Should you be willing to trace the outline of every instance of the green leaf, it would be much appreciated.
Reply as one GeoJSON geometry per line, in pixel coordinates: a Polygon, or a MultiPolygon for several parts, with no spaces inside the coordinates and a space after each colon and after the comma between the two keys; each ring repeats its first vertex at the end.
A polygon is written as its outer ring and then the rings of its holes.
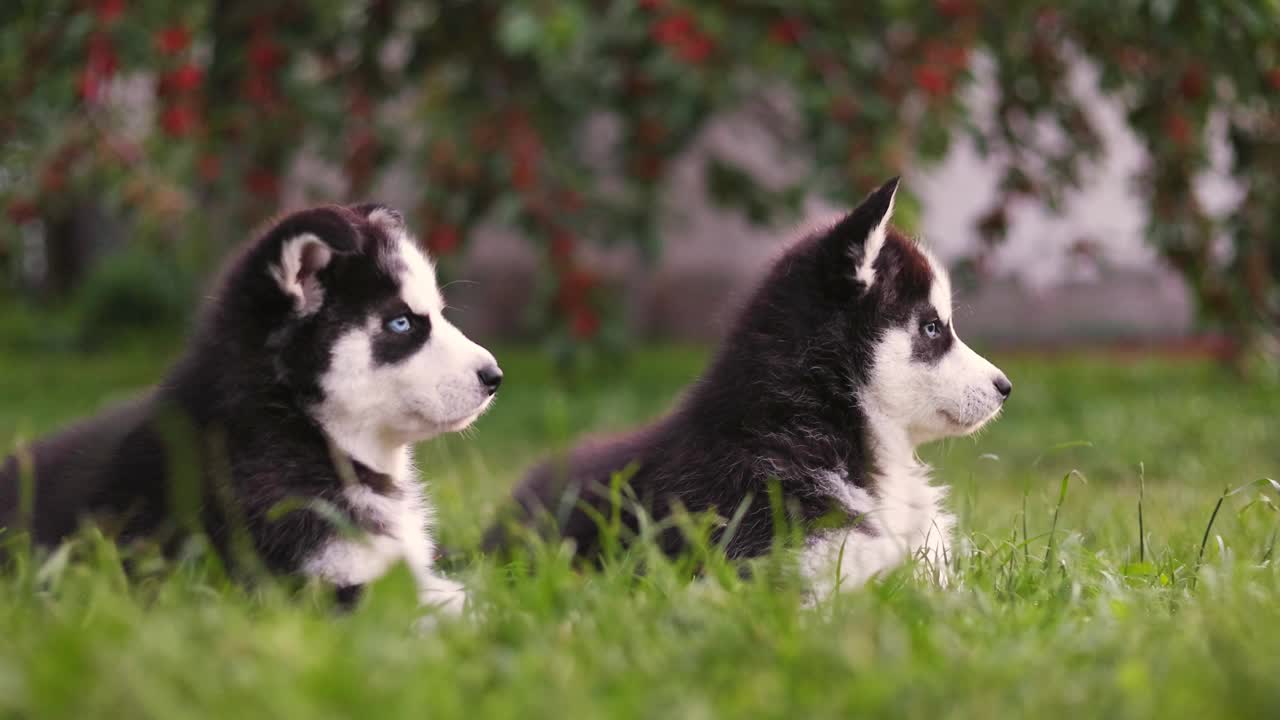
{"type": "Polygon", "coordinates": [[[519,55],[526,54],[532,51],[536,45],[542,28],[539,18],[526,8],[519,6],[508,6],[499,21],[498,34],[500,44],[510,55],[519,55]]]}
{"type": "Polygon", "coordinates": [[[1147,562],[1137,562],[1128,564],[1123,567],[1124,574],[1128,576],[1155,576],[1157,573],[1157,569],[1153,563],[1147,562]]]}

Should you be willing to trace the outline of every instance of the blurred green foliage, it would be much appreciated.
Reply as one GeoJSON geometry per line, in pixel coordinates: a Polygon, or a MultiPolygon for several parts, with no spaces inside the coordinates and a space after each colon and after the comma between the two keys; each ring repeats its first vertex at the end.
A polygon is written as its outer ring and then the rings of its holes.
{"type": "MultiPolygon", "coordinates": [[[[849,204],[885,177],[941,157],[956,134],[966,134],[1006,168],[997,199],[978,225],[990,245],[1002,240],[1011,207],[1024,202],[1058,207],[1069,189],[1088,183],[1090,163],[1106,150],[1077,80],[1079,68],[1096,67],[1101,94],[1120,105],[1150,158],[1134,184],[1150,211],[1149,240],[1189,281],[1209,322],[1246,342],[1274,334],[1280,314],[1280,4],[1272,0],[1077,0],[1073,2],[942,0],[676,2],[672,0],[365,0],[361,2],[274,0],[11,0],[0,9],[0,197],[12,221],[0,237],[0,263],[16,276],[24,227],[49,227],[78,204],[96,202],[129,219],[135,234],[165,236],[171,244],[240,236],[279,207],[282,180],[302,154],[341,168],[341,195],[359,199],[391,165],[418,188],[414,222],[437,255],[453,254],[479,219],[492,217],[515,225],[544,252],[548,292],[544,318],[570,339],[598,339],[608,295],[578,261],[580,241],[631,243],[656,254],[659,190],[668,166],[721,111],[748,111],[810,170],[793,186],[764,188],[731,157],[710,156],[705,167],[712,197],[762,221],[814,191],[849,204]],[[1210,126],[1224,128],[1241,205],[1224,218],[1207,213],[1193,193],[1194,181],[1210,164],[1210,126]],[[990,67],[995,93],[992,116],[978,118],[962,99],[977,66],[990,67]],[[606,148],[588,142],[600,124],[612,128],[606,148]]],[[[332,195],[336,190],[317,181],[306,196],[332,195]]]]}
{"type": "Polygon", "coordinates": [[[81,338],[88,343],[96,345],[117,337],[123,332],[140,330],[172,333],[185,320],[189,319],[192,304],[189,290],[195,283],[173,264],[172,260],[141,248],[132,247],[108,256],[79,289],[81,338]]]}

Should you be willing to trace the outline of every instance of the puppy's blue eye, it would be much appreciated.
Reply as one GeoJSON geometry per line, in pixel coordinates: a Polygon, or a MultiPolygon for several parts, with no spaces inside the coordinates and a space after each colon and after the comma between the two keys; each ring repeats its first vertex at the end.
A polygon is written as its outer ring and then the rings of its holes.
{"type": "Polygon", "coordinates": [[[408,333],[412,328],[413,324],[411,318],[406,315],[401,315],[386,321],[385,326],[388,330],[394,333],[401,334],[408,333]]]}
{"type": "Polygon", "coordinates": [[[936,321],[931,321],[924,326],[923,330],[926,336],[930,339],[937,339],[941,334],[941,329],[939,323],[936,321]]]}

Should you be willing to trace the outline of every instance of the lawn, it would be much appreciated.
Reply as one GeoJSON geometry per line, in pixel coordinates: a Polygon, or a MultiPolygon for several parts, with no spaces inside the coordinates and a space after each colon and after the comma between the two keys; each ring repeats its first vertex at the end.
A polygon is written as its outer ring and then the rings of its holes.
{"type": "MultiPolygon", "coordinates": [[[[319,591],[229,585],[196,554],[172,567],[143,562],[136,577],[126,580],[112,546],[87,535],[66,552],[21,565],[0,579],[0,717],[431,717],[1015,717],[1280,717],[1280,571],[1271,556],[1280,522],[1274,489],[1253,485],[1224,499],[1199,560],[1207,524],[1224,489],[1280,475],[1280,385],[1244,385],[1212,366],[1182,361],[1117,362],[1082,358],[998,358],[1016,386],[1004,418],[979,437],[938,444],[923,452],[952,490],[964,548],[953,587],[941,591],[906,570],[816,608],[806,608],[785,557],[744,581],[713,559],[705,576],[691,581],[679,564],[650,563],[642,578],[632,574],[633,558],[620,558],[600,572],[575,572],[563,556],[549,551],[528,565],[501,569],[484,560],[464,566],[459,575],[474,591],[468,614],[416,633],[413,588],[404,570],[377,584],[357,611],[335,614],[319,591]]],[[[453,548],[473,548],[497,504],[530,461],[588,431],[624,427],[660,413],[702,366],[701,350],[662,349],[639,352],[617,369],[565,383],[535,351],[499,351],[507,379],[495,408],[465,437],[442,438],[420,449],[419,464],[438,504],[441,538],[453,548]]],[[[156,379],[171,353],[136,344],[88,355],[22,350],[0,351],[0,450],[156,379]]]]}

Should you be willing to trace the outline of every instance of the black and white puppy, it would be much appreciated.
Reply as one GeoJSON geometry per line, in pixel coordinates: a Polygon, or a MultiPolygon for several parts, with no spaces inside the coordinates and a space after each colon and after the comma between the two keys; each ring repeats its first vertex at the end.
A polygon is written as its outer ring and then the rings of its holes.
{"type": "Polygon", "coordinates": [[[26,463],[10,457],[0,471],[0,525],[29,527],[37,543],[54,545],[88,519],[117,528],[123,541],[146,536],[171,545],[198,526],[230,561],[240,539],[275,573],[319,577],[335,586],[345,601],[400,560],[413,570],[423,603],[459,610],[466,599],[461,586],[434,573],[430,510],[412,464],[412,444],[467,426],[488,408],[503,376],[493,357],[445,320],[432,262],[411,236],[397,211],[378,205],[316,207],[283,217],[227,264],[184,355],[151,394],[33,444],[26,463]],[[30,517],[18,517],[23,473],[34,479],[34,510],[30,517]]]}
{"type": "MultiPolygon", "coordinates": [[[[562,458],[535,468],[514,492],[513,519],[572,540],[578,553],[591,557],[601,551],[596,517],[609,517],[610,476],[632,465],[630,487],[643,510],[660,522],[680,507],[692,512],[714,511],[725,518],[744,512],[731,537],[717,537],[735,559],[762,555],[774,545],[775,525],[768,484],[776,478],[787,510],[805,534],[802,565],[819,595],[836,585],[854,586],[918,553],[940,571],[946,564],[955,519],[942,507],[946,489],[931,482],[928,468],[916,457],[915,447],[938,438],[970,434],[997,415],[1012,387],[1003,373],[960,341],[953,326],[950,282],[946,270],[928,251],[889,226],[898,180],[885,184],[833,227],[803,238],[780,257],[744,308],[709,368],[671,413],[649,426],[614,439],[586,442],[562,458]]],[[[508,516],[487,535],[486,549],[499,550],[512,543],[508,516]]],[[[674,554],[684,548],[683,534],[672,528],[658,537],[663,549],[674,554]]],[[[621,516],[636,531],[639,512],[632,503],[621,516]]]]}

